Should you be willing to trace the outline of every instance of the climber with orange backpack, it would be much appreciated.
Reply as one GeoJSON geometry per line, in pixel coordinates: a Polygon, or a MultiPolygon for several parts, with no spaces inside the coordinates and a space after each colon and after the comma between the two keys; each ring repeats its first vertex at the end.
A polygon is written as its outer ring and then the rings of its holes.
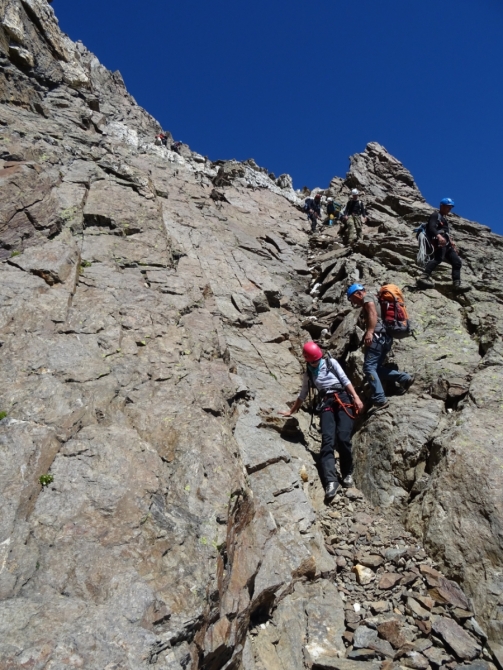
{"type": "Polygon", "coordinates": [[[382,366],[392,346],[394,338],[399,339],[413,334],[404,301],[402,293],[398,287],[392,284],[384,285],[380,290],[377,298],[367,293],[365,288],[362,284],[354,283],[347,290],[347,296],[353,307],[362,309],[360,324],[365,331],[364,339],[365,351],[363,371],[370,385],[372,392],[371,400],[375,409],[382,409],[388,407],[389,403],[384,392],[381,380],[396,382],[399,386],[398,395],[406,393],[414,381],[414,377],[406,373],[382,366]]]}
{"type": "Polygon", "coordinates": [[[320,452],[320,465],[324,482],[326,499],[331,500],[335,495],[339,486],[335,465],[334,445],[339,453],[342,483],[344,487],[353,487],[353,464],[351,438],[355,416],[363,410],[363,404],[353,386],[337,361],[329,355],[324,359],[322,350],[315,342],[309,341],[303,346],[303,355],[307,365],[299,395],[290,410],[279,414],[288,417],[297,412],[306,398],[311,387],[317,388],[320,397],[315,411],[320,415],[320,423],[322,438],[322,444],[320,452]]]}

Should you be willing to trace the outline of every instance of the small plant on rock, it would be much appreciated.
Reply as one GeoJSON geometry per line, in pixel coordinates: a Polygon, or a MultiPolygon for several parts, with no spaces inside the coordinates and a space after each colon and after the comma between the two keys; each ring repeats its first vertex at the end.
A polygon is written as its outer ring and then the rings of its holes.
{"type": "Polygon", "coordinates": [[[54,481],[54,479],[53,475],[49,474],[44,474],[39,477],[39,481],[43,488],[46,487],[54,481]]]}
{"type": "Polygon", "coordinates": [[[17,250],[13,250],[11,253],[11,258],[21,255],[21,251],[17,250]]]}
{"type": "Polygon", "coordinates": [[[8,416],[7,412],[3,411],[1,411],[0,414],[0,421],[7,417],[8,416]]]}

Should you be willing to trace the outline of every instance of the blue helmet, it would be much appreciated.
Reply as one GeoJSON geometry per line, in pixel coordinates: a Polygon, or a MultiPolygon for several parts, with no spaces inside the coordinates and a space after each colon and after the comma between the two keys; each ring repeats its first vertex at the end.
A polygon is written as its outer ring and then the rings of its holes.
{"type": "Polygon", "coordinates": [[[440,202],[441,205],[445,205],[449,206],[454,207],[455,205],[454,201],[450,198],[443,198],[440,202]]]}
{"type": "Polygon", "coordinates": [[[347,290],[347,298],[349,299],[351,295],[352,295],[358,291],[366,290],[364,286],[358,283],[353,283],[347,290]]]}

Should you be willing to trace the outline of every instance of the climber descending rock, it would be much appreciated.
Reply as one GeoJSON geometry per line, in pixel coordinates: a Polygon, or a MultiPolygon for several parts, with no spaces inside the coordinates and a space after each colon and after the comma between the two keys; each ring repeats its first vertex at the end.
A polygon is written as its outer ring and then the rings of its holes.
{"type": "Polygon", "coordinates": [[[334,448],[335,444],[339,454],[341,475],[343,486],[350,488],[353,484],[353,465],[351,439],[355,415],[363,410],[363,404],[338,362],[329,356],[324,360],[322,350],[314,342],[310,341],[303,346],[303,355],[307,365],[300,393],[289,411],[279,413],[285,416],[290,416],[298,411],[307,396],[310,387],[316,388],[319,393],[319,400],[316,411],[320,416],[322,443],[320,454],[320,462],[327,501],[334,497],[339,485],[335,464],[334,448]]]}
{"type": "Polygon", "coordinates": [[[345,244],[350,244],[356,241],[362,235],[362,226],[367,220],[367,214],[365,206],[361,199],[359,199],[360,192],[356,189],[351,190],[351,197],[348,201],[342,212],[342,219],[345,224],[343,231],[342,231],[345,244]]]}
{"type": "Polygon", "coordinates": [[[318,221],[321,217],[321,194],[316,194],[314,198],[307,198],[303,207],[303,211],[307,213],[307,217],[311,224],[311,232],[315,233],[318,221]]]}
{"type": "Polygon", "coordinates": [[[176,141],[171,144],[171,150],[179,154],[181,154],[181,152],[180,150],[182,146],[182,142],[180,141],[176,141]]]}
{"type": "Polygon", "coordinates": [[[339,219],[342,207],[340,203],[336,202],[333,197],[327,197],[327,203],[326,212],[327,216],[324,222],[326,225],[331,226],[339,219]]]}
{"type": "Polygon", "coordinates": [[[367,293],[363,285],[356,283],[347,288],[347,296],[353,307],[358,308],[363,308],[360,318],[360,325],[365,331],[364,339],[365,353],[363,370],[372,390],[372,402],[375,409],[385,409],[389,404],[383,389],[381,379],[397,382],[400,386],[400,392],[405,394],[415,379],[409,374],[388,368],[382,365],[393,344],[393,337],[387,330],[381,317],[381,307],[376,297],[367,293]]]}
{"type": "Polygon", "coordinates": [[[450,226],[446,216],[450,213],[454,206],[454,201],[449,198],[443,198],[440,203],[439,211],[433,213],[430,218],[425,228],[425,233],[427,238],[433,249],[432,257],[427,264],[423,273],[417,281],[417,287],[426,289],[434,287],[434,282],[431,275],[440,263],[447,262],[452,266],[452,278],[454,290],[461,293],[466,292],[471,290],[471,286],[461,283],[461,270],[462,262],[459,256],[450,231],[450,226]]]}
{"type": "Polygon", "coordinates": [[[169,138],[169,136],[166,132],[162,132],[157,135],[156,136],[154,144],[161,146],[160,145],[167,147],[167,143],[169,138]]]}

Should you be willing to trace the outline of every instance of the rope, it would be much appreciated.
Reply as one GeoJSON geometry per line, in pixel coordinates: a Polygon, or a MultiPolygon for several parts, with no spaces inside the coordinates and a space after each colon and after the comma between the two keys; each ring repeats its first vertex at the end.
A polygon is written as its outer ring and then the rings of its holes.
{"type": "Polygon", "coordinates": [[[347,415],[347,416],[353,420],[356,418],[356,413],[354,403],[345,403],[342,401],[337,393],[334,393],[334,399],[337,404],[342,408],[347,415]],[[354,415],[349,413],[348,408],[351,408],[355,413],[354,415]]]}
{"type": "Polygon", "coordinates": [[[420,267],[424,268],[431,259],[434,253],[434,249],[426,235],[423,231],[419,231],[418,236],[419,249],[417,255],[416,259],[417,263],[420,267]]]}

